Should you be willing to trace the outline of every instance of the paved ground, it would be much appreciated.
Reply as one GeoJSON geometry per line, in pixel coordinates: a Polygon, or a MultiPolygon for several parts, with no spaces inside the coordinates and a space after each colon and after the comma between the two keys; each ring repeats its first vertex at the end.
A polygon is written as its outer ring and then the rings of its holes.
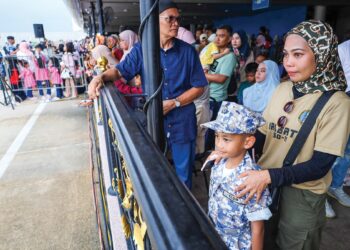
{"type": "MultiPolygon", "coordinates": [[[[77,107],[77,100],[54,102],[47,104],[4,174],[0,180],[0,249],[99,249],[99,242],[94,211],[91,184],[91,176],[89,162],[89,145],[87,121],[85,109],[77,107]]],[[[39,104],[31,102],[27,102],[17,107],[14,111],[8,108],[0,107],[0,161],[11,144],[39,104]]]]}
{"type": "MultiPolygon", "coordinates": [[[[333,198],[329,198],[330,203],[332,204],[337,216],[336,218],[327,220],[327,222],[323,232],[322,238],[322,242],[320,250],[350,250],[350,208],[347,208],[341,205],[333,198]]],[[[198,172],[197,175],[193,175],[193,188],[192,192],[199,202],[205,211],[207,211],[207,203],[208,199],[207,192],[205,185],[203,174],[202,172],[198,172]]],[[[350,187],[345,187],[345,191],[350,195],[350,187]]],[[[210,177],[210,173],[207,173],[208,181],[210,177]]],[[[201,169],[198,163],[197,165],[197,169],[201,169]]]]}

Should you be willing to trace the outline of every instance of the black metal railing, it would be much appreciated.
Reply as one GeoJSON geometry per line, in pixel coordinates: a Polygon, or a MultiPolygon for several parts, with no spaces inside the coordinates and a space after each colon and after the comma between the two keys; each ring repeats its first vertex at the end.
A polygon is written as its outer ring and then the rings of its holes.
{"type": "Polygon", "coordinates": [[[174,170],[147,132],[137,113],[131,108],[117,89],[112,86],[102,88],[99,104],[101,113],[100,117],[105,133],[109,168],[112,179],[112,186],[117,195],[119,201],[124,235],[130,249],[227,249],[200,206],[188,190],[179,180],[174,170]]]}

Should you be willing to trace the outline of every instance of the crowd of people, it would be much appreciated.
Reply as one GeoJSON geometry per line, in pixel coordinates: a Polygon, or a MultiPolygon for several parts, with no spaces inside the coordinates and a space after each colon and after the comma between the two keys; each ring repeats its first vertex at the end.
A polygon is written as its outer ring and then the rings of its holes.
{"type": "MultiPolygon", "coordinates": [[[[160,1],[159,14],[161,67],[164,74],[164,84],[162,88],[164,129],[176,172],[180,180],[191,190],[191,177],[195,156],[211,151],[207,161],[212,163],[209,196],[208,215],[223,240],[230,249],[296,249],[319,249],[322,229],[325,223],[327,208],[327,217],[334,217],[326,200],[327,193],[334,197],[343,205],[350,206],[350,196],[344,192],[342,185],[349,165],[348,142],[350,127],[350,104],[346,82],[349,81],[349,58],[343,59],[340,47],[344,46],[349,51],[349,41],[339,46],[339,58],[337,38],[329,24],[316,20],[304,21],[289,31],[283,40],[273,41],[266,27],[261,27],[257,37],[250,37],[242,30],[233,31],[230,25],[222,25],[214,29],[209,26],[198,28],[194,34],[180,26],[180,15],[175,2],[160,1]]],[[[105,84],[122,80],[130,87],[129,81],[140,76],[140,86],[144,75],[141,43],[136,43],[123,60],[93,78],[89,85],[89,97],[96,98],[105,84]]],[[[211,164],[204,164],[204,169],[211,164]]]]}
{"type": "Polygon", "coordinates": [[[13,36],[8,36],[7,41],[3,49],[4,55],[1,54],[1,76],[3,80],[7,79],[11,85],[13,91],[16,95],[17,101],[20,102],[27,99],[32,100],[39,100],[43,102],[55,101],[64,98],[77,98],[77,87],[82,81],[82,77],[84,70],[81,64],[81,57],[82,51],[71,42],[61,43],[57,48],[48,41],[35,44],[26,41],[22,41],[17,45],[13,36]],[[38,96],[33,95],[33,89],[38,89],[38,96]],[[54,88],[54,94],[51,88],[54,88]]]}
{"type": "MultiPolygon", "coordinates": [[[[133,47],[134,44],[138,42],[138,37],[136,33],[130,30],[125,30],[118,35],[112,34],[108,37],[97,35],[95,39],[87,37],[80,41],[61,41],[57,43],[46,40],[35,44],[27,41],[22,41],[17,45],[14,36],[8,36],[7,41],[2,51],[0,49],[0,75],[3,81],[7,81],[15,94],[18,102],[26,100],[31,100],[45,102],[56,101],[65,98],[77,98],[79,94],[84,93],[85,89],[85,83],[89,82],[93,75],[101,74],[101,62],[98,61],[104,56],[110,66],[115,65],[123,60],[133,47]]],[[[132,82],[128,82],[129,86],[123,79],[115,83],[122,93],[142,93],[137,76],[132,82]]]]}
{"type": "MultiPolygon", "coordinates": [[[[229,249],[319,249],[325,218],[335,217],[335,212],[327,201],[326,194],[334,197],[344,206],[350,207],[350,196],[343,191],[343,182],[350,165],[349,157],[350,109],[349,93],[350,71],[349,57],[350,39],[339,45],[331,25],[317,20],[304,21],[286,33],[285,39],[272,39],[267,27],[261,27],[258,36],[249,36],[242,29],[233,30],[230,25],[198,27],[194,34],[180,25],[180,15],[176,4],[167,0],[161,0],[159,7],[160,45],[161,67],[164,75],[162,88],[164,129],[167,142],[178,178],[191,190],[192,184],[192,172],[195,158],[210,153],[207,162],[213,162],[209,191],[208,216],[229,249]]],[[[50,46],[36,45],[34,54],[25,40],[16,48],[13,37],[9,37],[3,52],[10,57],[16,55],[16,64],[9,67],[11,83],[16,83],[16,69],[23,82],[28,97],[33,98],[32,89],[37,86],[40,96],[45,96],[42,87],[46,86],[46,101],[51,99],[50,85],[55,86],[57,98],[77,96],[76,80],[80,68],[88,83],[88,93],[91,99],[96,98],[105,84],[113,84],[123,94],[140,94],[144,92],[144,77],[142,46],[136,33],[130,30],[108,36],[97,35],[94,41],[88,38],[79,43],[68,42],[60,44],[57,49],[49,50],[50,46]]],[[[205,164],[204,169],[211,165],[205,164]]]]}

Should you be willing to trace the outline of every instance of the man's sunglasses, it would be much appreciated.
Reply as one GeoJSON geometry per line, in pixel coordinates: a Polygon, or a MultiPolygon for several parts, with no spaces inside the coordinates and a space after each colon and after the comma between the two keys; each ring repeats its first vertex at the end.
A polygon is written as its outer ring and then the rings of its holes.
{"type": "Polygon", "coordinates": [[[164,20],[168,23],[174,23],[176,22],[180,23],[181,21],[181,17],[179,16],[159,16],[160,18],[164,18],[164,20]]]}

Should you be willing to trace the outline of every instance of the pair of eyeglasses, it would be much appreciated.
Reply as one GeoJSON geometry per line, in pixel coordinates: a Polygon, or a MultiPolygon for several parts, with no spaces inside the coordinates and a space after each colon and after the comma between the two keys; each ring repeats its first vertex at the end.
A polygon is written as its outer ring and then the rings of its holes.
{"type": "Polygon", "coordinates": [[[164,18],[164,20],[168,23],[176,23],[174,22],[180,23],[181,21],[181,17],[179,16],[159,16],[160,18],[164,18]]]}
{"type": "MultiPolygon", "coordinates": [[[[294,108],[294,104],[293,101],[290,101],[286,103],[283,109],[286,113],[290,113],[292,112],[294,108]]],[[[284,128],[286,125],[288,121],[288,118],[286,116],[282,116],[278,119],[277,124],[278,126],[284,128]]]]}

